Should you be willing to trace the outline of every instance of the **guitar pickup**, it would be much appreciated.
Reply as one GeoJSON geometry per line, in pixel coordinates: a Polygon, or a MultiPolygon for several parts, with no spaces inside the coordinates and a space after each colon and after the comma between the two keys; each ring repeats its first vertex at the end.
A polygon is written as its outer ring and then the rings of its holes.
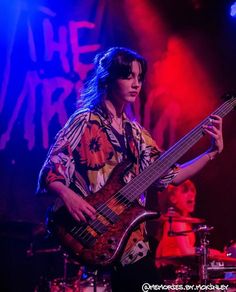
{"type": "Polygon", "coordinates": [[[119,216],[108,207],[108,206],[104,204],[102,205],[101,205],[97,207],[96,208],[97,212],[101,214],[104,217],[111,223],[113,224],[117,222],[119,220],[119,216]]]}
{"type": "Polygon", "coordinates": [[[93,220],[90,219],[88,222],[89,226],[94,229],[97,233],[102,234],[106,232],[107,231],[107,227],[101,222],[98,220],[97,219],[93,220]]]}
{"type": "Polygon", "coordinates": [[[93,248],[92,247],[95,243],[96,242],[96,238],[86,229],[88,225],[87,224],[87,223],[82,222],[84,223],[79,223],[78,225],[73,227],[70,231],[70,234],[76,239],[82,243],[82,245],[83,245],[89,248],[93,248]]]}

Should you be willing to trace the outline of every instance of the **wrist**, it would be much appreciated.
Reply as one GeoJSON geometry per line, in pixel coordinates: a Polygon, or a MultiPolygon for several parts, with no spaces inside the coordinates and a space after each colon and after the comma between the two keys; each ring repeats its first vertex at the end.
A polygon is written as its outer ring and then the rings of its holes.
{"type": "Polygon", "coordinates": [[[215,159],[218,153],[217,151],[208,151],[205,153],[208,158],[209,161],[210,159],[210,161],[215,159]]]}
{"type": "Polygon", "coordinates": [[[62,198],[62,200],[66,189],[66,186],[60,181],[54,181],[52,182],[48,185],[48,187],[49,191],[62,198]]]}

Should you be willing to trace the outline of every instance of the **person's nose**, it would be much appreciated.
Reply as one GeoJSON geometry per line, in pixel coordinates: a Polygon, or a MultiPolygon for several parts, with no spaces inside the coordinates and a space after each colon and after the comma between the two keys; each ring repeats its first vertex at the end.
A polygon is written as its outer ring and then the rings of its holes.
{"type": "Polygon", "coordinates": [[[133,78],[132,87],[138,89],[140,86],[141,88],[141,83],[138,77],[134,77],[136,78],[133,78]]]}

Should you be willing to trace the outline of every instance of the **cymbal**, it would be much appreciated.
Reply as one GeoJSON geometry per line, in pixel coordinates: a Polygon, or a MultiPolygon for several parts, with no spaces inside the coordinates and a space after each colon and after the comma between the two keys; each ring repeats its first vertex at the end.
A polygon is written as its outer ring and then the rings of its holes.
{"type": "Polygon", "coordinates": [[[236,258],[230,257],[226,255],[209,255],[209,260],[212,261],[227,263],[232,264],[232,265],[235,264],[236,266],[236,258]]]}
{"type": "MultiPolygon", "coordinates": [[[[190,255],[178,256],[166,256],[158,257],[154,260],[156,260],[158,264],[158,266],[172,265],[177,266],[183,265],[192,266],[200,264],[200,254],[188,254],[190,255]]],[[[225,255],[209,255],[208,258],[209,263],[212,261],[224,263],[224,266],[229,266],[227,265],[234,266],[235,268],[236,262],[236,258],[229,257],[225,255]]]]}
{"type": "Polygon", "coordinates": [[[167,256],[157,257],[156,260],[159,264],[160,266],[163,265],[173,265],[175,266],[186,265],[190,266],[195,265],[199,263],[199,254],[188,254],[190,255],[178,256],[167,256]]]}
{"type": "Polygon", "coordinates": [[[216,285],[214,284],[223,285],[221,284],[228,285],[235,285],[236,283],[236,277],[227,279],[221,278],[215,278],[211,279],[212,284],[216,285]]]}
{"type": "Polygon", "coordinates": [[[205,219],[193,217],[187,217],[174,214],[165,214],[160,216],[159,220],[162,221],[166,222],[167,221],[180,222],[192,224],[200,224],[205,222],[205,219]]]}

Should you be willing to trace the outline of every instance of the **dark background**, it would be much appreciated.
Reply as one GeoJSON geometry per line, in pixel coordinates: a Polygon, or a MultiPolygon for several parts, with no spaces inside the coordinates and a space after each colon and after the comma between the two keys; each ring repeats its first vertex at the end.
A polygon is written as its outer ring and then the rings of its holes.
{"type": "MultiPolygon", "coordinates": [[[[49,275],[53,279],[62,273],[62,257],[55,252],[41,255],[26,256],[32,242],[38,249],[45,245],[43,224],[46,209],[54,198],[35,196],[38,174],[53,138],[71,113],[75,110],[79,87],[85,79],[80,68],[81,64],[90,65],[96,53],[112,46],[127,46],[138,51],[146,57],[149,63],[149,74],[142,94],[142,98],[133,110],[141,123],[150,131],[163,148],[167,148],[171,145],[222,102],[220,98],[224,92],[235,90],[236,40],[236,19],[229,16],[230,6],[234,1],[193,0],[105,1],[20,1],[15,0],[10,2],[1,0],[1,10],[0,25],[1,29],[0,48],[1,52],[0,65],[1,104],[0,113],[0,147],[1,175],[0,204],[1,274],[0,287],[5,291],[33,291],[41,276],[49,275]],[[47,43],[44,38],[44,31],[45,20],[52,24],[54,41],[59,42],[61,30],[68,31],[64,40],[68,46],[65,56],[70,68],[66,71],[59,53],[55,51],[50,59],[46,53],[47,43]],[[77,67],[73,66],[74,51],[71,44],[73,39],[69,32],[71,22],[80,22],[85,21],[95,24],[93,28],[81,28],[75,40],[79,43],[78,47],[89,46],[88,52],[79,54],[77,67]],[[156,136],[155,127],[161,119],[167,104],[176,101],[180,115],[169,112],[174,120],[174,128],[170,124],[167,133],[163,127],[164,140],[160,142],[160,134],[156,136]],[[61,105],[58,102],[65,89],[59,86],[68,81],[72,89],[65,93],[65,100],[61,105]],[[52,94],[46,91],[48,87],[46,81],[50,84],[56,84],[52,94]],[[164,86],[165,95],[155,93],[164,86]],[[48,132],[48,143],[46,147],[43,138],[48,132]],[[58,103],[61,115],[56,113],[55,106],[58,103]],[[154,102],[152,108],[148,107],[148,101],[154,102]],[[32,78],[26,82],[29,72],[32,78]],[[42,120],[48,126],[44,130],[42,120]],[[96,43],[97,49],[91,49],[96,43]],[[38,77],[32,79],[33,74],[38,77]],[[49,115],[55,110],[55,114],[49,115]]],[[[215,227],[210,238],[212,247],[222,249],[232,239],[236,238],[235,186],[236,176],[235,166],[236,162],[236,134],[235,127],[236,117],[234,112],[225,118],[224,129],[225,149],[221,156],[208,164],[204,170],[193,178],[198,191],[197,204],[195,215],[206,219],[207,223],[215,227]]],[[[180,160],[185,161],[204,151],[210,143],[205,138],[180,160]]],[[[58,246],[53,243],[47,242],[54,249],[58,246]]]]}

